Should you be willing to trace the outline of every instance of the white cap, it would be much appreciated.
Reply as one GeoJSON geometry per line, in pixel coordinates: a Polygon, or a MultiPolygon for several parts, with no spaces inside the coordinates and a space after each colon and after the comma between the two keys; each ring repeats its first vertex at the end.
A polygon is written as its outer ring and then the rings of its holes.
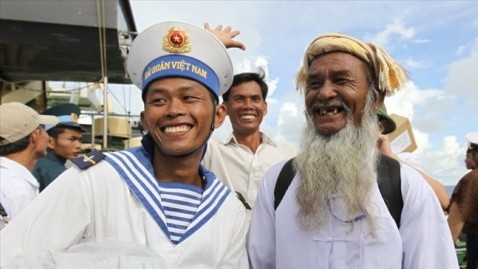
{"type": "Polygon", "coordinates": [[[169,77],[182,77],[192,79],[202,84],[210,90],[217,98],[228,90],[233,80],[233,68],[231,60],[224,45],[213,35],[204,29],[186,23],[170,21],[157,24],[145,30],[137,36],[131,46],[127,61],[127,67],[128,73],[132,81],[137,87],[143,91],[143,96],[150,83],[160,78],[169,77]]]}
{"type": "Polygon", "coordinates": [[[470,132],[466,134],[466,139],[467,139],[469,143],[469,147],[478,148],[478,132],[470,132]]]}
{"type": "Polygon", "coordinates": [[[33,109],[21,103],[15,102],[11,102],[0,105],[0,146],[4,146],[16,142],[25,137],[26,137],[42,124],[46,125],[48,124],[55,125],[59,122],[56,116],[40,115],[33,109]]]}

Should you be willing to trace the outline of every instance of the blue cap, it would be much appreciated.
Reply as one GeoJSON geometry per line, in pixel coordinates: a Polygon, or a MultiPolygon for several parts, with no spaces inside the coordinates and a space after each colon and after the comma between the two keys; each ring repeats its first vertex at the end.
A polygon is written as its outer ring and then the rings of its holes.
{"type": "Polygon", "coordinates": [[[62,103],[64,104],[59,104],[51,107],[46,110],[41,114],[45,115],[49,115],[56,116],[59,122],[55,126],[51,125],[46,125],[46,131],[54,127],[62,127],[73,128],[77,129],[82,132],[87,131],[83,129],[78,122],[79,117],[81,113],[81,109],[78,105],[71,103],[62,103]]]}

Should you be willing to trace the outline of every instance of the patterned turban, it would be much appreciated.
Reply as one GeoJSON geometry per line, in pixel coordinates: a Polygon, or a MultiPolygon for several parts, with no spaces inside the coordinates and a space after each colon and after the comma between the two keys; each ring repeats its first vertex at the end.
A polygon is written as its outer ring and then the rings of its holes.
{"type": "Polygon", "coordinates": [[[378,90],[388,96],[400,90],[408,79],[406,72],[402,67],[391,58],[389,54],[379,47],[370,43],[366,43],[352,37],[346,35],[335,33],[331,33],[317,37],[309,46],[304,56],[303,65],[299,70],[296,77],[296,84],[299,89],[304,89],[306,85],[306,80],[310,65],[316,57],[331,52],[343,52],[351,54],[363,60],[373,71],[377,84],[378,90]]]}

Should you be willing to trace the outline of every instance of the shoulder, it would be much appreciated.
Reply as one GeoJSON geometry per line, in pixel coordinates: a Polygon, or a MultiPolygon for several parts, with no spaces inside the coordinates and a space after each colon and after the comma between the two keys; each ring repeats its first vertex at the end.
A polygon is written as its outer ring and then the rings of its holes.
{"type": "Polygon", "coordinates": [[[72,160],[72,161],[78,168],[82,170],[87,169],[95,165],[101,161],[107,156],[101,152],[96,150],[92,150],[91,152],[79,155],[78,157],[72,160]]]}
{"type": "Polygon", "coordinates": [[[275,148],[284,154],[294,156],[292,155],[296,155],[297,151],[297,149],[292,145],[286,142],[276,139],[271,138],[271,137],[264,133],[262,133],[262,137],[265,142],[265,144],[275,148]]]}

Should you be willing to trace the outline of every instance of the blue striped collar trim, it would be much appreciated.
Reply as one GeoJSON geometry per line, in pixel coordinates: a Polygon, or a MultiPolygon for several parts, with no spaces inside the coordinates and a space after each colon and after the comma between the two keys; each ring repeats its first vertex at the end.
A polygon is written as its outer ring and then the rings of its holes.
{"type": "MultiPolygon", "coordinates": [[[[106,161],[118,172],[137,198],[156,222],[162,231],[170,238],[172,238],[166,223],[166,218],[161,200],[159,185],[155,178],[150,155],[145,151],[143,147],[139,147],[112,153],[107,153],[106,161]]],[[[210,172],[201,165],[199,170],[204,176],[206,182],[202,200],[194,217],[183,236],[177,241],[177,245],[193,234],[214,216],[230,193],[229,189],[210,172]]]]}

